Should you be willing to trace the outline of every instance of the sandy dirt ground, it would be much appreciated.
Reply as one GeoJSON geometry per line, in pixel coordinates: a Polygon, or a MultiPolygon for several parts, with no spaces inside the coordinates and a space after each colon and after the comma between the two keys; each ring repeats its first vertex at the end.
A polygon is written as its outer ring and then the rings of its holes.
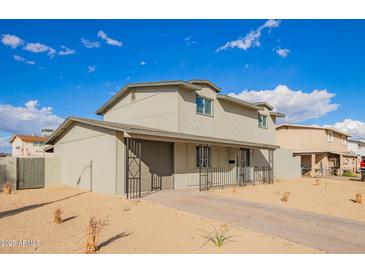
{"type": "Polygon", "coordinates": [[[361,221],[365,221],[365,201],[361,204],[355,203],[354,201],[357,193],[363,193],[365,199],[365,182],[354,181],[348,178],[330,179],[321,179],[317,182],[314,178],[301,178],[296,180],[286,181],[278,181],[273,184],[268,184],[262,185],[260,184],[241,187],[212,190],[211,192],[215,194],[224,195],[259,202],[293,208],[322,214],[352,219],[361,221]],[[290,192],[288,202],[281,201],[282,196],[285,191],[290,192]]]}
{"type": "Polygon", "coordinates": [[[0,253],[83,253],[88,220],[93,216],[107,219],[109,224],[102,232],[99,239],[100,248],[99,253],[318,253],[319,251],[267,235],[232,227],[228,233],[231,237],[229,241],[220,248],[215,246],[210,242],[203,246],[206,241],[205,236],[213,230],[212,226],[219,228],[224,224],[207,219],[201,218],[173,209],[155,205],[147,201],[126,200],[116,196],[110,196],[87,192],[74,188],[57,188],[17,191],[10,195],[0,193],[0,238],[1,242],[0,253]],[[7,240],[34,240],[35,246],[23,246],[9,247],[7,240]],[[61,224],[53,224],[53,211],[60,207],[64,212],[63,217],[66,221],[61,224]]]}

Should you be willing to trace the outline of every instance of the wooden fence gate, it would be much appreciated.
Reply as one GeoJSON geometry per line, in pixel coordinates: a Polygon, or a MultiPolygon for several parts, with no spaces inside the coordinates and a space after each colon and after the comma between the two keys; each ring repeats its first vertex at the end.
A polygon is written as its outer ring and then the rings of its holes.
{"type": "Polygon", "coordinates": [[[44,188],[45,184],[45,158],[17,158],[17,190],[25,189],[40,188],[44,188]]]}

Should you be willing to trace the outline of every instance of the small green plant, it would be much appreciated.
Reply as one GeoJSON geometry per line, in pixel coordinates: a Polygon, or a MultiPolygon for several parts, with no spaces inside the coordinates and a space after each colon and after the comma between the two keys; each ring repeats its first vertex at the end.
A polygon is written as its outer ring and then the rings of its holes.
{"type": "Polygon", "coordinates": [[[342,175],[342,176],[347,177],[356,177],[358,176],[354,174],[350,171],[344,171],[342,175]]]}
{"type": "Polygon", "coordinates": [[[230,230],[230,228],[227,224],[223,224],[218,230],[215,226],[211,226],[213,227],[213,231],[208,233],[206,236],[204,236],[207,240],[202,246],[202,247],[206,245],[208,242],[212,242],[216,247],[221,247],[232,237],[229,235],[227,235],[230,230]]]}

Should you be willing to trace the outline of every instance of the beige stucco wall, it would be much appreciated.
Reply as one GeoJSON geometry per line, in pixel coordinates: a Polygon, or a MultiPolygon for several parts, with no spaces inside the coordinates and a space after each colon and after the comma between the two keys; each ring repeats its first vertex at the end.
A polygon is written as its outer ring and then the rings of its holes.
{"type": "Polygon", "coordinates": [[[177,87],[147,87],[136,89],[134,102],[131,98],[131,92],[126,93],[118,103],[105,113],[104,118],[105,121],[117,122],[140,125],[150,127],[174,131],[178,131],[178,98],[177,87]]]}
{"type": "Polygon", "coordinates": [[[15,157],[53,157],[53,153],[47,153],[43,151],[45,145],[41,146],[34,145],[34,143],[32,142],[25,142],[18,137],[16,137],[13,142],[12,145],[12,156],[15,157]]]}
{"type": "Polygon", "coordinates": [[[274,173],[275,179],[282,180],[290,180],[298,178],[301,176],[301,157],[299,156],[293,156],[293,151],[289,149],[279,149],[274,152],[274,173]]]}
{"type": "Polygon", "coordinates": [[[0,160],[0,188],[7,182],[11,183],[14,190],[16,189],[16,166],[17,162],[15,157],[1,157],[0,160]]]}
{"type": "Polygon", "coordinates": [[[128,92],[109,110],[104,114],[104,120],[108,121],[126,123],[139,125],[179,132],[198,135],[239,140],[250,142],[270,144],[275,145],[275,118],[269,115],[269,110],[266,109],[260,112],[268,116],[268,129],[258,128],[258,111],[236,104],[217,99],[217,93],[208,86],[202,84],[202,90],[194,91],[185,88],[169,87],[147,87],[135,89],[135,100],[132,102],[132,91],[128,92]],[[196,94],[209,98],[213,100],[213,117],[197,114],[196,112],[196,94]]]}
{"type": "Polygon", "coordinates": [[[68,131],[54,146],[54,151],[55,157],[61,159],[61,182],[66,185],[78,187],[97,192],[109,194],[124,193],[124,171],[125,167],[123,158],[124,150],[124,146],[122,143],[121,136],[117,135],[115,131],[97,128],[97,127],[75,124],[68,131]]]}
{"type": "Polygon", "coordinates": [[[45,187],[56,187],[61,185],[61,159],[52,157],[54,158],[46,158],[45,161],[45,187]]]}
{"type": "Polygon", "coordinates": [[[268,110],[262,111],[262,113],[268,115],[268,129],[258,128],[258,114],[257,110],[252,109],[236,104],[217,99],[215,91],[207,87],[204,87],[196,92],[184,89],[179,89],[179,131],[199,135],[239,140],[251,142],[270,144],[275,144],[275,125],[273,117],[270,116],[268,110]],[[196,93],[202,96],[213,100],[213,116],[200,115],[196,113],[196,93]]]}
{"type": "Polygon", "coordinates": [[[305,128],[296,128],[290,127],[288,128],[282,127],[277,129],[276,134],[277,145],[286,148],[292,149],[295,151],[328,151],[347,152],[347,145],[342,143],[342,135],[334,132],[333,135],[333,142],[328,142],[328,130],[315,129],[305,128]]]}

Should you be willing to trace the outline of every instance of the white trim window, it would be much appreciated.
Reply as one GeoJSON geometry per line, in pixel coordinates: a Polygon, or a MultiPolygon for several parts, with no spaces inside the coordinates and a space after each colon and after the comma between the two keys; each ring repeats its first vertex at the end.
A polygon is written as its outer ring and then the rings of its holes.
{"type": "Polygon", "coordinates": [[[330,131],[328,133],[328,140],[329,142],[333,142],[333,133],[334,132],[330,131]]]}
{"type": "Polygon", "coordinates": [[[213,103],[211,99],[208,99],[198,95],[196,95],[196,112],[199,114],[201,114],[209,116],[213,116],[213,103]]]}
{"type": "Polygon", "coordinates": [[[266,115],[260,114],[259,112],[258,117],[258,124],[259,128],[262,128],[267,129],[268,127],[268,116],[266,115]]]}

